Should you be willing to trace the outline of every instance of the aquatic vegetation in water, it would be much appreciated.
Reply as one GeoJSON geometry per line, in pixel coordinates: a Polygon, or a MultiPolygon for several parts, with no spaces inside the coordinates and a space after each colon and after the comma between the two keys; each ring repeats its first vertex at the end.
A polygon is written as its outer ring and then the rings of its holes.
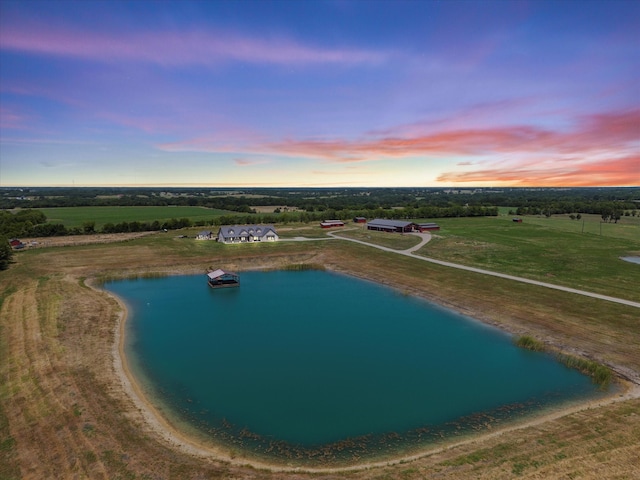
{"type": "Polygon", "coordinates": [[[566,354],[558,354],[557,356],[558,360],[568,367],[576,369],[579,371],[592,377],[593,382],[600,386],[602,389],[606,389],[610,384],[613,378],[612,371],[606,366],[594,361],[573,356],[566,354]]]}
{"type": "Polygon", "coordinates": [[[524,335],[526,336],[521,336],[516,339],[515,344],[519,347],[534,351],[544,351],[545,347],[543,343],[537,340],[532,337],[524,335]]]}
{"type": "MultiPolygon", "coordinates": [[[[606,366],[594,361],[559,352],[556,356],[557,360],[569,368],[575,369],[591,377],[594,383],[605,389],[610,385],[613,377],[612,371],[606,366]]],[[[525,335],[517,338],[515,344],[519,347],[534,351],[547,351],[544,343],[529,336],[525,335]]]]}

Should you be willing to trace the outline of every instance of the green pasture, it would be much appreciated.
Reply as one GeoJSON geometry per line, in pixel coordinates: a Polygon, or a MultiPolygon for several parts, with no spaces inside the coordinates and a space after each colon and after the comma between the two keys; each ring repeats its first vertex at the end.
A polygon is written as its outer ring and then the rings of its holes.
{"type": "Polygon", "coordinates": [[[37,209],[46,215],[48,223],[62,224],[67,228],[82,227],[83,223],[93,221],[98,230],[105,224],[110,223],[117,224],[123,222],[151,222],[156,221],[163,222],[173,219],[189,218],[192,222],[212,220],[212,217],[233,213],[224,210],[212,209],[202,207],[182,206],[112,206],[108,207],[73,207],[45,208],[37,209]]]}
{"type": "Polygon", "coordinates": [[[548,218],[543,216],[522,216],[523,222],[554,230],[560,230],[573,233],[586,234],[623,239],[636,240],[640,240],[640,216],[624,216],[619,219],[617,223],[611,222],[603,222],[600,215],[583,214],[580,220],[573,220],[567,215],[554,215],[548,218]]]}
{"type": "Polygon", "coordinates": [[[355,228],[335,229],[332,231],[341,237],[350,238],[397,250],[406,250],[420,243],[421,239],[415,235],[405,234],[399,234],[375,231],[367,230],[364,225],[355,228]]]}
{"type": "Polygon", "coordinates": [[[456,218],[435,220],[441,225],[441,231],[435,232],[432,241],[419,250],[419,254],[434,258],[519,276],[634,300],[640,300],[640,265],[622,261],[621,256],[640,255],[640,219],[633,217],[624,217],[617,224],[597,222],[596,216],[586,215],[583,222],[563,217],[522,217],[523,223],[514,223],[510,217],[456,218]]]}

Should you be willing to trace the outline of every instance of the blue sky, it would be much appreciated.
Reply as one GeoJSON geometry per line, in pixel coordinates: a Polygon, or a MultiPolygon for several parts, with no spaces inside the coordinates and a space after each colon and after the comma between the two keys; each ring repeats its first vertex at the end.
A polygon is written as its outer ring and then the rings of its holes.
{"type": "Polygon", "coordinates": [[[1,1],[0,6],[0,186],[55,185],[300,186],[559,186],[640,185],[640,2],[622,0],[488,1],[246,1],[1,1]]]}

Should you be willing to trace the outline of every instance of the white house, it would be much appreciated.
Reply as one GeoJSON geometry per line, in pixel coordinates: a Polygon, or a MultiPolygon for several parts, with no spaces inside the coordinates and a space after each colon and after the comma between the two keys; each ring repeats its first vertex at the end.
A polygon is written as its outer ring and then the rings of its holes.
{"type": "Polygon", "coordinates": [[[235,225],[231,226],[224,226],[220,227],[217,237],[217,241],[228,244],[241,243],[266,242],[270,242],[279,240],[279,237],[273,225],[235,225]]]}

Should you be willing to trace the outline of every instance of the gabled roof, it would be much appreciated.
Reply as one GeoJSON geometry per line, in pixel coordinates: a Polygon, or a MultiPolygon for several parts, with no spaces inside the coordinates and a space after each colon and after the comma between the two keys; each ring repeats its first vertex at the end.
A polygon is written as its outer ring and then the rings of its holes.
{"type": "Polygon", "coordinates": [[[242,236],[250,236],[248,235],[262,237],[270,232],[276,233],[273,225],[232,225],[230,226],[220,226],[220,232],[224,238],[242,236]]]}
{"type": "Polygon", "coordinates": [[[401,228],[405,228],[413,224],[413,222],[407,221],[397,220],[379,219],[375,219],[366,224],[369,225],[379,227],[391,227],[395,228],[399,227],[401,228]]]}
{"type": "Polygon", "coordinates": [[[231,272],[226,272],[221,269],[216,270],[208,273],[207,276],[212,280],[228,275],[234,276],[237,275],[231,272]]]}

